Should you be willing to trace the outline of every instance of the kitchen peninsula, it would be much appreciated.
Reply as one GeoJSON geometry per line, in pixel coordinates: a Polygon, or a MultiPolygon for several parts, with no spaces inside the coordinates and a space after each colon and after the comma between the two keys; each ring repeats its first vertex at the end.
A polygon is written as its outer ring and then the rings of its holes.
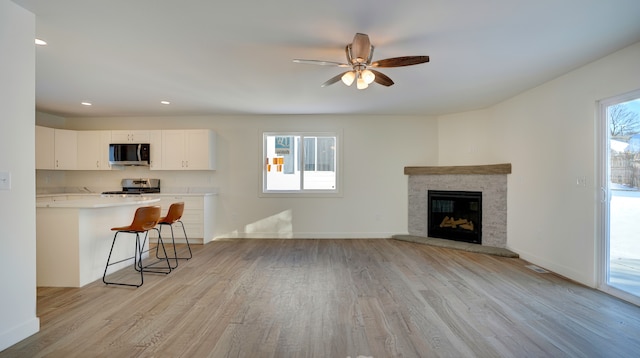
{"type": "MultiPolygon", "coordinates": [[[[98,195],[57,195],[55,196],[39,196],[36,205],[37,286],[62,287],[81,287],[102,277],[113,236],[112,227],[127,225],[131,223],[136,209],[141,206],[159,205],[160,197],[102,197],[98,195]]],[[[114,248],[114,256],[120,260],[134,255],[134,237],[129,240],[119,241],[114,248]]],[[[108,274],[124,267],[132,265],[132,259],[110,267],[108,274]]]]}

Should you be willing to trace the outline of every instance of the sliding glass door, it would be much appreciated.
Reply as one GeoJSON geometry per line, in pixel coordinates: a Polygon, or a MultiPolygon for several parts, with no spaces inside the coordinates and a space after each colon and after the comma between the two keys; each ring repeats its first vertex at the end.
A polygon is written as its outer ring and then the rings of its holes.
{"type": "Polygon", "coordinates": [[[601,124],[600,128],[601,134],[600,156],[601,214],[602,253],[601,258],[601,288],[612,294],[635,303],[640,303],[640,91],[638,91],[601,102],[600,109],[601,124]]]}

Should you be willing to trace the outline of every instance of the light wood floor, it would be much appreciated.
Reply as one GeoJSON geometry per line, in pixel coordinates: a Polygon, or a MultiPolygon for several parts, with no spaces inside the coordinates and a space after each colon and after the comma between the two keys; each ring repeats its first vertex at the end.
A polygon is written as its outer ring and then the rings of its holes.
{"type": "MultiPolygon", "coordinates": [[[[522,260],[477,254],[401,241],[377,240],[228,240],[195,247],[195,259],[181,262],[179,268],[168,276],[146,275],[146,283],[139,289],[108,286],[95,282],[83,288],[39,288],[37,314],[41,320],[41,331],[0,353],[0,357],[353,357],[361,356],[377,357],[638,357],[640,353],[640,308],[549,273],[537,273],[525,267],[528,263],[522,260]]],[[[112,276],[136,278],[130,269],[112,276]]]]}

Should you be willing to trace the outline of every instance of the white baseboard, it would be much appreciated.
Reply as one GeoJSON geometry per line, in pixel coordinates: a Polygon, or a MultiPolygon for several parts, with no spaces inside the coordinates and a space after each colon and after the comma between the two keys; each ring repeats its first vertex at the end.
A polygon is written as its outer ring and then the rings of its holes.
{"type": "Polygon", "coordinates": [[[39,317],[35,317],[27,321],[0,334],[0,351],[1,351],[38,332],[40,327],[39,317]]]}
{"type": "Polygon", "coordinates": [[[216,236],[214,240],[219,239],[245,238],[248,239],[388,239],[393,237],[391,236],[398,234],[397,232],[391,233],[368,232],[356,233],[296,233],[249,233],[235,232],[233,233],[225,234],[216,236]]]}

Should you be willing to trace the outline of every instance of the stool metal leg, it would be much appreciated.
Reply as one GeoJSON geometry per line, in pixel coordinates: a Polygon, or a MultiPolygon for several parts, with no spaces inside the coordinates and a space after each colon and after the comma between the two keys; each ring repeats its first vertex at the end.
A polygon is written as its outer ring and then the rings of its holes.
{"type": "MultiPolygon", "coordinates": [[[[156,247],[156,256],[159,260],[143,266],[141,262],[140,263],[139,270],[147,272],[169,274],[174,267],[171,266],[169,260],[163,240],[160,231],[156,228],[151,229],[158,231],[158,243],[156,247]],[[167,268],[154,266],[162,261],[166,261],[167,268]],[[164,257],[158,257],[158,248],[161,247],[164,253],[164,257]]],[[[145,251],[144,246],[148,238],[148,233],[145,237],[141,247],[140,248],[141,251],[140,258],[145,251]]]]}
{"type": "MultiPolygon", "coordinates": [[[[173,270],[174,269],[177,268],[178,264],[178,260],[176,247],[174,234],[173,230],[173,226],[170,224],[164,224],[160,223],[158,224],[159,228],[158,231],[160,237],[162,228],[164,225],[168,225],[170,227],[172,240],[173,252],[174,254],[172,259],[174,260],[175,264],[175,266],[171,266],[173,270]]],[[[158,256],[158,247],[156,247],[156,256],[158,259],[162,259],[166,258],[168,261],[169,257],[168,258],[165,250],[165,256],[163,257],[158,256]]]]}
{"type": "Polygon", "coordinates": [[[190,245],[186,232],[183,222],[180,220],[176,221],[179,222],[181,225],[184,235],[189,253],[189,256],[187,257],[182,257],[178,259],[184,259],[188,260],[192,258],[193,257],[190,245]]]}
{"type": "MultiPolygon", "coordinates": [[[[114,236],[108,258],[103,275],[103,283],[107,284],[127,286],[134,287],[139,287],[143,285],[143,273],[144,272],[140,271],[140,283],[138,284],[127,283],[119,282],[107,281],[106,278],[108,267],[131,259],[131,257],[121,260],[114,262],[110,262],[111,258],[118,234],[126,231],[117,231],[114,236]]],[[[134,267],[141,264],[142,257],[142,253],[140,250],[140,242],[139,233],[135,232],[136,236],[135,244],[134,261],[134,267]]]]}
{"type": "MultiPolygon", "coordinates": [[[[175,260],[175,266],[171,267],[175,269],[178,265],[178,259],[183,259],[188,260],[193,257],[192,252],[183,222],[179,220],[174,223],[180,223],[182,228],[185,239],[189,253],[188,257],[178,257],[176,249],[175,237],[174,235],[173,224],[163,223],[159,224],[160,229],[157,231],[161,232],[162,227],[166,225],[170,227],[171,232],[172,240],[174,255],[173,259],[175,260]]],[[[164,258],[158,256],[158,252],[156,249],[156,258],[164,258]]]]}

